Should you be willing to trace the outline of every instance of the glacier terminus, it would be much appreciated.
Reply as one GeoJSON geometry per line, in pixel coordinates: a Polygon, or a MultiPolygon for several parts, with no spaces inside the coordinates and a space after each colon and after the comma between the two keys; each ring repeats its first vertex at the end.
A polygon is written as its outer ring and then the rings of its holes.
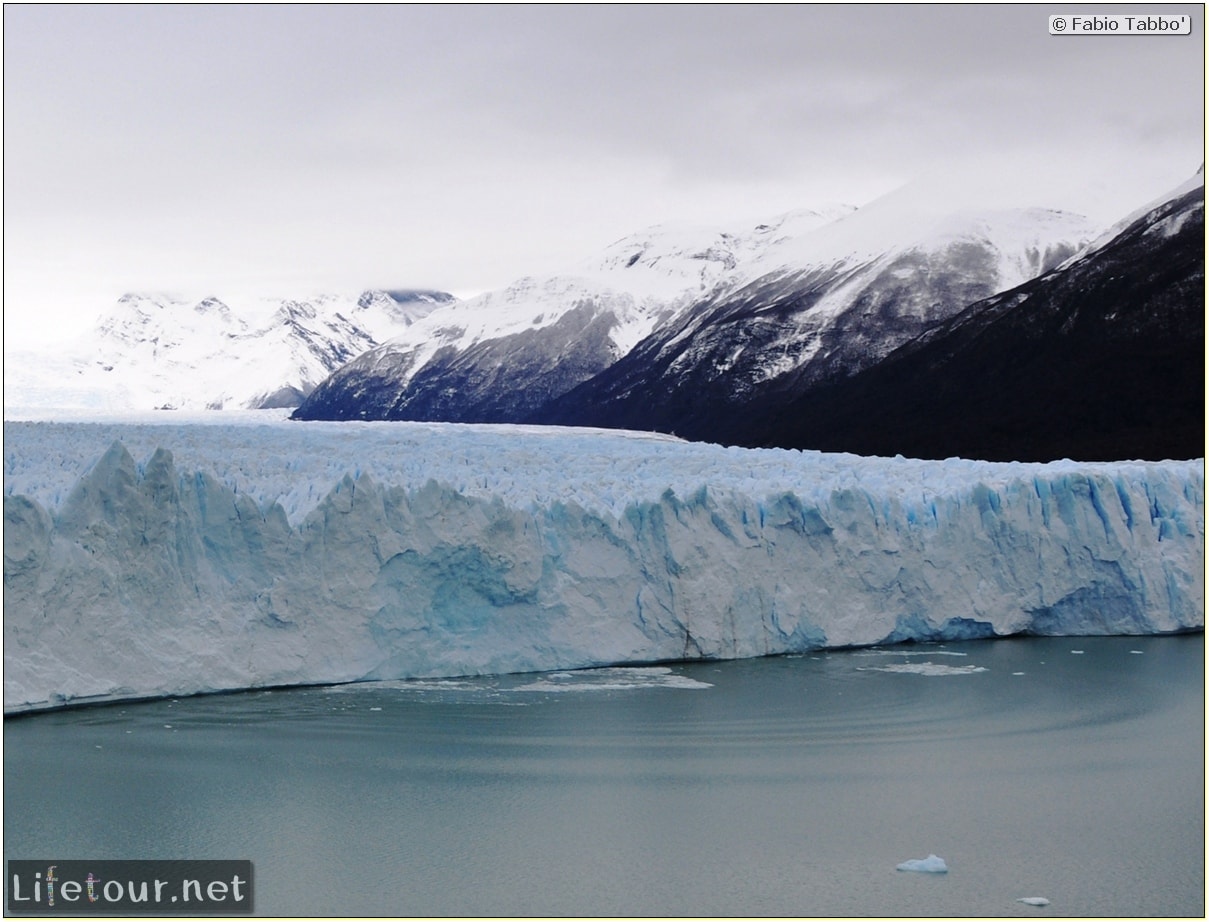
{"type": "Polygon", "coordinates": [[[874,458],[791,450],[727,448],[648,433],[503,425],[293,422],[263,411],[184,420],[177,414],[93,422],[5,421],[5,712],[10,713],[82,702],[286,685],[533,671],[694,659],[727,659],[909,641],[939,641],[1015,635],[1146,634],[1204,629],[1204,462],[1025,463],[874,458]]]}

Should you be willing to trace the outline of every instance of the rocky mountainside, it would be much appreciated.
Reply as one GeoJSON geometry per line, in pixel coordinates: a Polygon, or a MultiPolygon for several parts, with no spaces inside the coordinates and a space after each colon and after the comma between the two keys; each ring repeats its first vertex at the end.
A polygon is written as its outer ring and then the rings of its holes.
{"type": "Polygon", "coordinates": [[[727,229],[662,225],[621,239],[596,256],[554,277],[529,278],[461,302],[440,292],[368,291],[357,296],[233,305],[214,297],[195,302],[147,295],[127,295],[77,347],[59,356],[8,363],[6,404],[118,409],[297,406],[296,419],[385,419],[556,424],[654,430],[725,444],[840,450],[868,454],[1027,460],[1198,457],[1204,453],[1204,171],[1176,190],[1103,231],[1076,215],[1042,208],[948,211],[937,198],[909,187],[864,206],[804,210],[727,229]]]}
{"type": "Polygon", "coordinates": [[[852,211],[836,205],[828,209],[794,211],[775,221],[733,232],[704,227],[659,226],[622,238],[597,256],[551,278],[523,278],[508,287],[467,300],[431,318],[346,366],[315,390],[294,416],[303,419],[401,419],[470,422],[516,422],[612,365],[661,324],[707,293],[774,240],[807,232],[852,211]]]}
{"type": "Polygon", "coordinates": [[[1072,254],[1095,230],[1077,216],[1041,210],[955,215],[935,212],[921,222],[917,200],[897,195],[858,210],[843,207],[797,212],[731,231],[659,227],[627,237],[569,273],[544,280],[528,279],[457,305],[352,362],[319,386],[294,414],[301,419],[404,419],[473,422],[540,422],[665,429],[695,436],[694,415],[708,421],[715,403],[741,404],[750,393],[792,374],[807,382],[830,374],[857,370],[971,302],[1037,274],[1072,254]]]}
{"type": "Polygon", "coordinates": [[[783,401],[770,396],[743,416],[719,420],[719,436],[739,444],[806,447],[871,455],[901,454],[923,458],[972,457],[993,460],[1093,460],[1195,458],[1204,456],[1205,193],[1202,172],[1161,201],[1134,213],[1052,273],[974,304],[858,375],[783,401]]]}
{"type": "Polygon", "coordinates": [[[531,421],[673,431],[686,438],[729,441],[725,420],[741,420],[756,406],[785,400],[877,364],[897,347],[962,311],[967,305],[1047,271],[1069,257],[1093,235],[1093,229],[1079,216],[1039,209],[930,215],[909,197],[891,196],[801,238],[778,242],[741,269],[731,284],[697,303],[660,328],[610,368],[533,415],[531,421]]]}

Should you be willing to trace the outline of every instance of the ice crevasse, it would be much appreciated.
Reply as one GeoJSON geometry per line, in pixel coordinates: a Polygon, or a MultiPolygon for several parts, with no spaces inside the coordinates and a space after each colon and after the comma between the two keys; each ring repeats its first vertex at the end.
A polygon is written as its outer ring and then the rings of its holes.
{"type": "Polygon", "coordinates": [[[1141,634],[1204,629],[1204,463],[1198,461],[1022,464],[870,458],[805,452],[746,450],[601,431],[395,423],[275,423],[271,424],[5,423],[5,712],[93,700],[364,679],[470,675],[701,658],[735,658],[911,640],[965,639],[1020,634],[1141,634]]]}

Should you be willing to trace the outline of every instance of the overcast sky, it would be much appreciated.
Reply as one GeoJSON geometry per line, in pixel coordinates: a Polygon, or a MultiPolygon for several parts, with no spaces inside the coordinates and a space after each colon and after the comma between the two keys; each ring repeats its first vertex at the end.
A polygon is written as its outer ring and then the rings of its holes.
{"type": "Polygon", "coordinates": [[[1050,36],[1047,15],[1076,8],[1067,6],[794,6],[6,5],[4,9],[4,276],[6,348],[80,332],[126,290],[166,290],[196,297],[256,292],[295,296],[369,287],[431,287],[467,294],[564,268],[630,232],[665,221],[717,224],[831,202],[863,203],[906,182],[929,178],[961,204],[995,186],[1020,204],[1068,207],[1108,223],[1190,177],[1204,158],[1204,26],[1201,6],[1081,7],[1085,11],[1169,10],[1194,16],[1191,37],[1050,36]]]}

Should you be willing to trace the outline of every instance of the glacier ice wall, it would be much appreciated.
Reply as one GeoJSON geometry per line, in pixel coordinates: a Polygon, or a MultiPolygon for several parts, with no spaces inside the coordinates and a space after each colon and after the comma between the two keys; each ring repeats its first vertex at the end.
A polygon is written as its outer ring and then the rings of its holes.
{"type": "Polygon", "coordinates": [[[81,700],[364,679],[483,674],[687,658],[732,658],[886,642],[1042,634],[1152,633],[1204,628],[1204,462],[999,464],[954,460],[939,462],[725,448],[620,433],[399,423],[222,425],[61,424],[5,423],[4,572],[5,708],[8,712],[81,700]]]}

